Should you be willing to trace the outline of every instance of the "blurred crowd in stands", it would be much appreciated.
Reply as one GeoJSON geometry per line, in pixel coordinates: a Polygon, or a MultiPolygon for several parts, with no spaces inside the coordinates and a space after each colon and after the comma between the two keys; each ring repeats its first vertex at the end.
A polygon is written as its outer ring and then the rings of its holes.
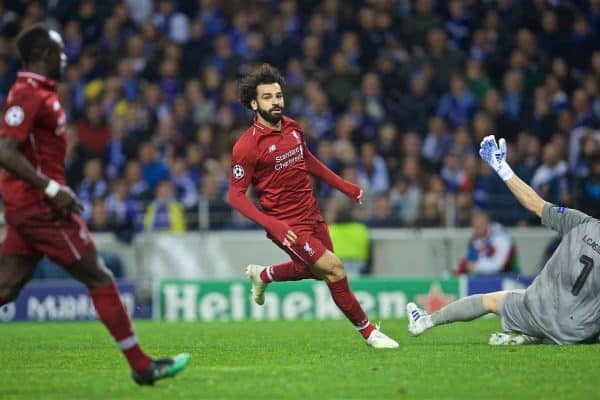
{"type": "Polygon", "coordinates": [[[41,21],[63,33],[69,63],[59,93],[69,121],[68,181],[86,205],[84,216],[94,231],[113,231],[126,242],[138,231],[249,228],[252,224],[231,210],[225,200],[230,173],[230,148],[248,126],[252,117],[238,101],[238,80],[254,67],[266,61],[281,69],[287,81],[285,112],[302,124],[311,149],[322,161],[345,178],[359,183],[367,193],[363,207],[353,207],[343,195],[316,182],[316,192],[328,222],[355,219],[374,227],[412,227],[469,226],[472,209],[485,209],[493,220],[507,225],[539,224],[516,201],[476,154],[481,137],[493,133],[508,140],[509,164],[548,201],[573,206],[600,218],[600,0],[364,0],[252,0],[101,0],[0,0],[0,100],[4,99],[19,67],[13,41],[20,30],[41,21]]]}

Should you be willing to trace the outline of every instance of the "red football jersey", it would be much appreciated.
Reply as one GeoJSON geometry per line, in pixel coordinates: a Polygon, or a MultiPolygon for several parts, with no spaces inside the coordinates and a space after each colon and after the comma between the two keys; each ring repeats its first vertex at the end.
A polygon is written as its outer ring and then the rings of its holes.
{"type": "MultiPolygon", "coordinates": [[[[20,71],[15,82],[9,92],[3,110],[3,117],[0,123],[0,136],[14,138],[20,143],[18,149],[33,166],[39,172],[61,184],[65,184],[66,126],[66,116],[57,96],[56,87],[56,82],[35,73],[20,71]]],[[[1,182],[2,188],[1,192],[4,203],[5,212],[12,212],[40,206],[46,201],[43,192],[6,171],[2,171],[1,182]]]]}
{"type": "Polygon", "coordinates": [[[281,131],[274,131],[256,121],[250,127],[235,143],[232,154],[232,169],[231,186],[244,194],[251,183],[264,213],[287,223],[291,226],[323,220],[318,204],[314,196],[305,157],[307,150],[302,131],[297,122],[290,118],[283,117],[281,131]]]}

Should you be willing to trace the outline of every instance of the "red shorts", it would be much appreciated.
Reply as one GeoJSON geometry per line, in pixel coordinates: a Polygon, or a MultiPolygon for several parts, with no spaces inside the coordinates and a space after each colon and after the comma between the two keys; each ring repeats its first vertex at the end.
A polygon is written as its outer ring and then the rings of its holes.
{"type": "Polygon", "coordinates": [[[31,255],[45,255],[53,261],[60,265],[68,266],[80,260],[83,256],[96,249],[90,233],[85,223],[78,215],[74,214],[68,217],[60,217],[47,208],[40,210],[6,214],[6,236],[0,251],[4,254],[9,254],[26,256],[31,255]]]}
{"type": "Polygon", "coordinates": [[[283,245],[269,236],[270,239],[289,255],[293,260],[301,263],[309,267],[315,264],[318,259],[328,250],[333,252],[333,247],[328,228],[326,223],[321,221],[310,225],[299,225],[291,226],[292,230],[298,237],[295,243],[290,248],[283,245]]]}

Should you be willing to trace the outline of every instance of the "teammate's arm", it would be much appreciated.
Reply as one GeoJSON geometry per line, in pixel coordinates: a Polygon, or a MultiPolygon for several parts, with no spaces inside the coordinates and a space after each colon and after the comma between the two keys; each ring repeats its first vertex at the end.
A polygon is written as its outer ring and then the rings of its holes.
{"type": "Polygon", "coordinates": [[[256,155],[251,146],[247,146],[239,140],[233,148],[232,157],[232,174],[229,187],[228,195],[228,199],[231,206],[247,218],[260,225],[274,238],[285,246],[289,246],[295,242],[297,236],[286,223],[269,216],[259,211],[246,194],[254,173],[256,159],[256,155]]]}
{"type": "Polygon", "coordinates": [[[18,143],[15,139],[7,137],[0,137],[0,165],[17,177],[29,183],[43,192],[50,182],[49,179],[37,173],[36,171],[26,158],[18,151],[18,143]]]}
{"type": "Polygon", "coordinates": [[[498,145],[493,134],[484,138],[481,143],[479,153],[481,157],[503,180],[509,189],[518,200],[522,206],[534,213],[541,218],[545,202],[532,188],[516,176],[506,161],[506,143],[504,139],[500,139],[498,145]]]}
{"type": "Polygon", "coordinates": [[[15,119],[5,116],[3,125],[0,130],[0,165],[18,178],[28,183],[44,192],[49,199],[54,208],[55,208],[64,215],[68,215],[72,212],[81,212],[83,209],[83,205],[69,187],[61,185],[57,182],[48,178],[42,174],[37,172],[31,164],[18,149],[20,143],[26,140],[32,127],[32,118],[28,115],[35,115],[35,112],[25,107],[15,106],[7,107],[8,113],[17,108],[20,110],[20,118],[15,119]]]}
{"type": "Polygon", "coordinates": [[[362,189],[357,185],[344,179],[332,171],[316,157],[310,152],[305,142],[303,144],[303,151],[305,156],[305,160],[309,173],[324,182],[338,190],[354,201],[359,202],[362,196],[362,189]]]}

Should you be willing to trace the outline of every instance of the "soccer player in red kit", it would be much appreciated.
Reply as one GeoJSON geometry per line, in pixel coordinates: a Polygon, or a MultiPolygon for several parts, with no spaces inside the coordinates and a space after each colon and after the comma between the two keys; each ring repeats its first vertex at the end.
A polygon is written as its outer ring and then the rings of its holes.
{"type": "Polygon", "coordinates": [[[66,184],[64,162],[66,150],[66,117],[58,98],[56,87],[66,63],[61,35],[41,25],[35,25],[19,35],[17,45],[23,67],[8,94],[0,123],[0,166],[4,168],[1,178],[1,188],[6,224],[6,237],[0,250],[0,306],[14,299],[33,274],[38,261],[45,255],[67,270],[72,276],[86,285],[99,318],[109,331],[122,351],[132,371],[132,377],[139,385],[151,385],[157,380],[177,374],[188,363],[189,355],[184,353],[172,358],[152,359],[141,348],[112,276],[98,256],[93,240],[86,225],[78,215],[82,208],[80,201],[66,184]]]}
{"type": "Polygon", "coordinates": [[[253,123],[234,145],[232,155],[232,174],[229,192],[230,204],[242,214],[265,228],[268,237],[291,256],[291,262],[266,267],[252,264],[247,267],[246,273],[252,284],[252,295],[255,302],[260,305],[264,304],[264,292],[269,283],[276,281],[292,281],[310,278],[324,280],[327,284],[334,302],[362,335],[367,344],[375,348],[398,348],[398,343],[384,334],[370,322],[349,286],[342,262],[334,253],[328,229],[313,193],[309,175],[316,177],[344,193],[355,202],[359,202],[363,192],[357,185],[344,180],[326,167],[308,150],[302,130],[296,121],[283,115],[285,82],[278,70],[266,63],[243,78],[240,89],[242,104],[256,113],[253,123]],[[245,194],[251,183],[258,198],[261,210],[256,207],[245,194]]]}

